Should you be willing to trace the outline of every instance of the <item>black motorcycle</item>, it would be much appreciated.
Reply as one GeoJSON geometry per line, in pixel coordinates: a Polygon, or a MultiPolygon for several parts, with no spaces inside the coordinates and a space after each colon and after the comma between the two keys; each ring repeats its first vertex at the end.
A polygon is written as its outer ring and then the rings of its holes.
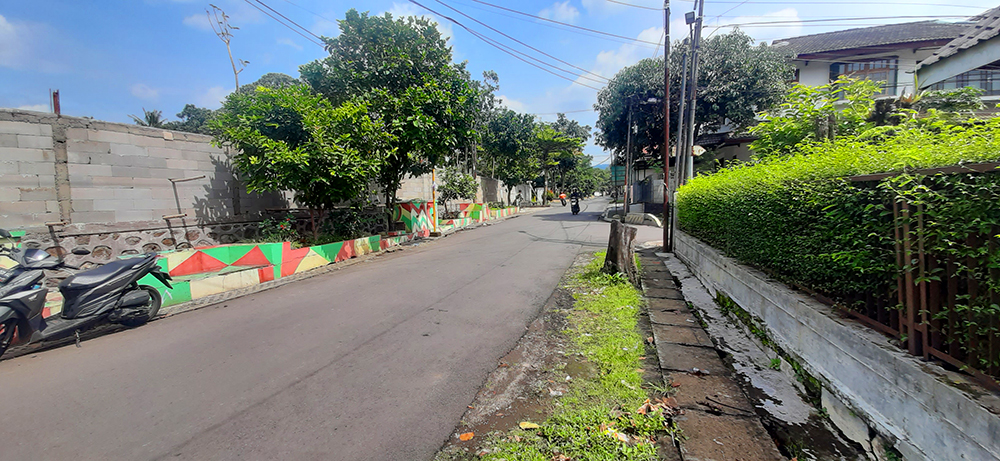
{"type": "Polygon", "coordinates": [[[579,214],[580,210],[579,198],[577,197],[573,197],[570,199],[571,203],[571,210],[573,215],[575,215],[579,214]]]}
{"type": "MultiPolygon", "coordinates": [[[[11,346],[63,339],[105,321],[131,326],[138,326],[156,316],[163,301],[156,287],[137,284],[138,280],[150,273],[170,289],[171,277],[156,265],[157,254],[152,253],[139,257],[118,260],[68,277],[58,285],[64,299],[61,314],[57,317],[41,318],[48,290],[40,285],[45,275],[43,271],[63,268],[78,269],[42,250],[17,248],[12,245],[10,249],[0,245],[0,254],[10,258],[17,264],[12,269],[0,269],[0,356],[11,346]]],[[[13,243],[9,231],[0,229],[0,235],[13,243]]],[[[73,254],[84,255],[89,254],[88,250],[74,250],[73,254]]]]}

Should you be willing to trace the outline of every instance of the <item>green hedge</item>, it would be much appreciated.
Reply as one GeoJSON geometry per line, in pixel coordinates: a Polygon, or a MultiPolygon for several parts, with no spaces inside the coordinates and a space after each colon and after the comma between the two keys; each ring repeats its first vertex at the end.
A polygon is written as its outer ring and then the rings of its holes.
{"type": "Polygon", "coordinates": [[[926,119],[913,121],[902,127],[881,127],[857,137],[803,146],[795,155],[732,167],[711,175],[696,177],[678,191],[678,217],[681,228],[742,262],[755,266],[786,282],[807,287],[836,298],[868,293],[883,295],[894,288],[896,274],[891,209],[893,199],[939,201],[926,225],[942,238],[927,244],[944,250],[963,241],[963,235],[987,229],[1000,222],[999,174],[956,175],[927,178],[905,174],[881,181],[855,183],[846,178],[852,176],[1000,160],[1000,119],[952,124],[933,114],[926,119]]]}

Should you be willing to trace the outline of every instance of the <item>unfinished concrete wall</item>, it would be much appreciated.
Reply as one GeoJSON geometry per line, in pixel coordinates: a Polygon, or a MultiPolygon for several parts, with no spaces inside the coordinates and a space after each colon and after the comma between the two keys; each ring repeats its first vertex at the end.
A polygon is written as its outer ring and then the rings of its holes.
{"type": "Polygon", "coordinates": [[[263,195],[247,194],[243,186],[236,178],[227,152],[211,145],[209,136],[2,108],[0,116],[0,222],[5,228],[18,229],[44,226],[46,222],[64,222],[76,224],[154,221],[163,224],[163,215],[187,214],[187,219],[205,223],[220,219],[260,214],[265,208],[287,206],[287,201],[278,194],[263,195]]]}

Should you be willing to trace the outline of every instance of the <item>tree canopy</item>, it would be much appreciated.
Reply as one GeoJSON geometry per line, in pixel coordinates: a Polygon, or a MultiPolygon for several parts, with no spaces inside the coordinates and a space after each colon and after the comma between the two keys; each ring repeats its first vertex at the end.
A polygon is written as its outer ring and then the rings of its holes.
{"type": "MultiPolygon", "coordinates": [[[[704,40],[699,52],[699,68],[696,116],[697,132],[708,129],[716,129],[725,124],[739,131],[753,124],[756,113],[768,109],[780,102],[793,75],[791,67],[780,50],[764,44],[755,45],[750,37],[737,29],[729,34],[716,35],[704,40]]],[[[626,152],[628,116],[630,109],[633,117],[633,145],[636,152],[648,151],[661,152],[664,139],[662,99],[664,95],[663,58],[649,58],[619,71],[599,94],[595,109],[599,112],[595,142],[620,157],[626,152]]],[[[677,127],[683,54],[689,45],[679,41],[674,43],[670,61],[671,127],[677,127]]]]}
{"type": "Polygon", "coordinates": [[[293,190],[296,195],[296,201],[312,209],[327,209],[340,202],[354,200],[363,196],[382,162],[386,144],[392,141],[391,135],[384,132],[369,118],[366,105],[360,101],[346,101],[335,107],[327,99],[312,93],[306,86],[289,86],[276,89],[261,87],[252,92],[230,94],[212,125],[217,131],[216,144],[235,147],[232,158],[241,172],[249,190],[259,192],[293,190]]]}
{"type": "Polygon", "coordinates": [[[341,32],[336,38],[324,38],[329,57],[303,65],[300,69],[303,79],[316,91],[337,105],[353,98],[363,101],[391,139],[382,152],[386,159],[379,169],[378,181],[385,193],[387,205],[392,205],[401,182],[407,174],[414,176],[427,173],[450,155],[472,148],[478,140],[479,133],[475,129],[479,94],[473,86],[464,64],[453,64],[451,50],[433,22],[419,17],[394,18],[388,13],[382,16],[373,16],[351,9],[339,24],[341,32]]]}

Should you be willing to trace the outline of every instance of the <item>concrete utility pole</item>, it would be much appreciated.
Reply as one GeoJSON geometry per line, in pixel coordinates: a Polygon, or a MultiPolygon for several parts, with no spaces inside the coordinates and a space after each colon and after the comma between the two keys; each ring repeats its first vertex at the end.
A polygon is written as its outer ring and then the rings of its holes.
{"type": "Polygon", "coordinates": [[[670,218],[672,214],[670,209],[669,166],[670,96],[669,61],[670,39],[669,27],[670,13],[670,5],[669,0],[664,0],[664,85],[665,90],[663,102],[664,104],[664,136],[663,151],[664,185],[663,224],[663,252],[671,252],[673,247],[672,240],[672,226],[670,218]]]}
{"type": "MultiPolygon", "coordinates": [[[[685,124],[685,109],[688,60],[688,55],[685,49],[682,59],[682,69],[679,108],[677,132],[675,139],[676,144],[675,149],[677,153],[676,157],[678,162],[675,169],[675,174],[679,178],[675,183],[675,187],[679,182],[683,164],[683,153],[687,151],[686,147],[685,124]]],[[[690,46],[690,40],[686,40],[685,43],[690,46]]]]}
{"type": "MultiPolygon", "coordinates": [[[[697,95],[698,73],[698,57],[701,41],[701,35],[703,23],[703,12],[705,4],[705,0],[700,0],[698,3],[698,15],[695,23],[692,49],[690,87],[688,126],[689,131],[688,140],[689,151],[685,153],[686,166],[683,177],[688,178],[693,177],[693,148],[695,144],[695,119],[697,95]]],[[[686,181],[679,181],[678,185],[682,184],[686,181]]]]}
{"type": "Polygon", "coordinates": [[[631,174],[630,167],[631,169],[632,133],[632,98],[630,96],[628,106],[628,124],[627,143],[625,159],[625,180],[624,203],[624,214],[627,215],[630,209],[630,200],[632,195],[630,189],[631,183],[630,178],[631,174]]]}

